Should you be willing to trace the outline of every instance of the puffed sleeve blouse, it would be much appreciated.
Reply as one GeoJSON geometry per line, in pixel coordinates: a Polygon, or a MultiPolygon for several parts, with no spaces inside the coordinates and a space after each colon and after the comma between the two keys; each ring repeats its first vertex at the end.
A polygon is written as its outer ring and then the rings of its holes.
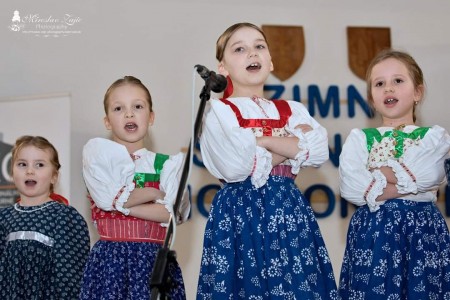
{"type": "MultiPolygon", "coordinates": [[[[206,109],[200,144],[203,161],[210,173],[217,178],[229,182],[235,182],[242,181],[251,176],[252,183],[257,187],[264,185],[272,169],[272,154],[264,148],[257,146],[256,136],[252,129],[240,127],[236,115],[230,107],[218,99],[211,99],[206,109]]],[[[287,161],[292,167],[292,173],[297,174],[301,168],[309,166],[317,167],[327,160],[329,156],[327,130],[312,118],[307,110],[301,103],[293,101],[287,101],[292,113],[287,122],[285,129],[288,134],[299,138],[298,146],[299,150],[295,158],[287,161]],[[295,127],[301,124],[308,124],[314,129],[306,133],[295,127]]],[[[228,98],[239,110],[243,118],[250,119],[279,119],[280,115],[273,101],[265,100],[255,103],[251,98],[241,97],[239,98],[228,98]]]]}
{"type": "Polygon", "coordinates": [[[345,141],[339,161],[340,189],[342,197],[358,206],[367,205],[371,211],[377,211],[384,201],[377,202],[376,198],[381,195],[387,184],[386,178],[377,168],[384,166],[391,167],[397,179],[396,186],[403,199],[417,201],[436,201],[436,193],[445,178],[444,160],[449,157],[450,143],[450,137],[446,130],[439,126],[427,127],[419,127],[410,125],[401,130],[395,130],[391,127],[386,127],[363,129],[353,129],[345,141]]]}
{"type": "MultiPolygon", "coordinates": [[[[126,215],[129,215],[129,209],[122,207],[128,199],[135,186],[134,179],[135,173],[155,173],[154,162],[157,154],[142,148],[131,155],[135,157],[134,161],[125,146],[110,140],[102,138],[95,138],[88,141],[83,150],[83,176],[90,195],[98,208],[107,211],[112,211],[116,210],[126,215]]],[[[158,199],[156,202],[164,204],[169,213],[173,214],[173,205],[176,199],[184,156],[182,153],[170,156],[164,164],[160,176],[160,189],[166,193],[164,199],[158,199]]],[[[177,221],[185,221],[188,217],[190,206],[185,203],[189,201],[185,196],[180,207],[181,211],[179,213],[182,217],[177,221]]]]}

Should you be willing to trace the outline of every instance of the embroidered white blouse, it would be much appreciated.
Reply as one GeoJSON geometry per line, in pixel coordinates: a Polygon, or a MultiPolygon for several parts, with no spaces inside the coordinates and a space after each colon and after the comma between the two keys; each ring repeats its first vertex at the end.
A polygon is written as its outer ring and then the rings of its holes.
{"type": "MultiPolygon", "coordinates": [[[[256,141],[256,136],[260,136],[261,131],[254,131],[250,128],[241,128],[235,114],[230,106],[217,99],[211,99],[205,111],[205,115],[200,143],[201,151],[204,164],[212,175],[227,182],[240,182],[251,176],[252,184],[257,187],[263,186],[266,182],[272,169],[272,154],[264,148],[257,146],[256,141]]],[[[299,151],[295,158],[285,162],[292,166],[292,173],[297,174],[301,168],[311,166],[318,167],[329,158],[327,130],[311,117],[308,111],[300,102],[288,101],[292,114],[284,128],[287,134],[298,137],[299,141],[298,145],[299,151]],[[300,124],[309,124],[313,129],[305,134],[299,129],[294,128],[300,124]]],[[[272,101],[260,99],[258,103],[247,97],[228,98],[239,110],[244,119],[279,119],[279,113],[272,101]]]]}
{"type": "Polygon", "coordinates": [[[392,127],[383,127],[370,129],[376,136],[370,133],[366,135],[362,129],[353,129],[344,143],[340,158],[339,172],[340,178],[340,189],[342,197],[358,206],[367,205],[371,211],[377,211],[384,201],[377,202],[376,198],[383,193],[383,190],[386,186],[386,178],[379,170],[371,171],[372,169],[387,165],[392,168],[397,179],[396,186],[400,194],[406,194],[402,199],[417,201],[436,201],[436,192],[445,179],[444,160],[449,157],[450,145],[450,137],[446,130],[439,126],[434,126],[430,128],[420,128],[411,124],[403,128],[402,132],[394,131],[392,127]]]}
{"type": "MultiPolygon", "coordinates": [[[[100,138],[95,138],[88,141],[83,150],[83,175],[87,188],[97,207],[103,210],[108,211],[117,210],[127,215],[130,211],[122,206],[128,200],[130,193],[134,190],[135,186],[133,181],[135,173],[155,173],[154,164],[156,154],[146,149],[141,149],[132,154],[140,158],[133,161],[125,146],[108,139],[100,138]],[[114,200],[120,192],[120,195],[115,203],[114,200]]],[[[164,164],[160,176],[160,189],[166,193],[164,199],[159,199],[155,202],[164,204],[169,213],[173,215],[173,206],[175,202],[179,184],[179,179],[181,175],[184,154],[180,153],[170,156],[164,164]]],[[[189,198],[185,195],[180,205],[178,215],[181,217],[176,221],[183,222],[188,218],[190,207],[189,198]]]]}

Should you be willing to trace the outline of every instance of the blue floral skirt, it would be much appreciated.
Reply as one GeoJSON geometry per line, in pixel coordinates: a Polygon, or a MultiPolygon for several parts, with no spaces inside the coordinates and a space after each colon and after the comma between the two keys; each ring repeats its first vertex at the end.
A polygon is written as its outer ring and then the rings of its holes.
{"type": "MultiPolygon", "coordinates": [[[[149,286],[151,275],[158,251],[162,246],[156,243],[138,242],[118,242],[104,241],[100,240],[94,246],[91,251],[84,274],[81,292],[80,299],[91,300],[139,300],[150,299],[151,291],[149,286]]],[[[175,286],[168,292],[169,299],[186,299],[184,284],[180,267],[176,264],[169,264],[169,275],[175,286]]]]}
{"type": "Polygon", "coordinates": [[[404,299],[418,300],[441,299],[450,299],[450,237],[447,225],[442,215],[433,202],[419,202],[397,199],[393,199],[380,206],[378,211],[372,212],[365,206],[358,208],[351,219],[348,232],[346,248],[339,283],[339,291],[342,299],[381,299],[385,300],[404,299]]]}
{"type": "Polygon", "coordinates": [[[291,178],[271,176],[266,184],[260,188],[253,187],[250,180],[225,185],[215,196],[205,230],[203,251],[197,295],[197,299],[248,299],[252,300],[275,299],[337,299],[337,288],[330,260],[312,209],[291,178]]]}

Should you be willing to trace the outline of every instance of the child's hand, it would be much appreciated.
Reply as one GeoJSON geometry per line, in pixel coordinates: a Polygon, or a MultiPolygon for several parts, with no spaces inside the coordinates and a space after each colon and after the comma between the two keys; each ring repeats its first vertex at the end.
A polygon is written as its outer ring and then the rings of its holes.
{"type": "Polygon", "coordinates": [[[158,199],[164,199],[164,198],[166,195],[166,193],[162,191],[159,191],[160,197],[159,195],[158,199]]]}
{"type": "Polygon", "coordinates": [[[397,178],[392,168],[387,166],[383,166],[379,168],[378,168],[381,172],[386,178],[386,181],[391,184],[397,184],[397,178]]]}
{"type": "Polygon", "coordinates": [[[306,124],[300,124],[296,126],[295,129],[299,129],[304,133],[306,133],[313,130],[313,129],[310,125],[306,124]]]}
{"type": "Polygon", "coordinates": [[[163,200],[166,194],[165,192],[156,188],[150,187],[146,187],[148,199],[152,199],[147,202],[154,202],[157,200],[163,200]]]}

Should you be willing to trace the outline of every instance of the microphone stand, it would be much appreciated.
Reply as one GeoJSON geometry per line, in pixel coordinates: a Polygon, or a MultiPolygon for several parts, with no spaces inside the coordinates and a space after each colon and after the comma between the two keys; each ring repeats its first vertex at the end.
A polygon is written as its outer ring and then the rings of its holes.
{"type": "MultiPolygon", "coordinates": [[[[167,230],[163,246],[158,252],[150,280],[151,298],[152,300],[163,299],[169,299],[167,293],[174,284],[171,280],[168,271],[168,265],[176,262],[176,255],[175,251],[169,249],[169,244],[172,238],[174,227],[172,220],[173,216],[171,216],[167,230]]],[[[190,141],[183,168],[179,187],[177,192],[176,199],[173,209],[175,217],[179,208],[186,186],[191,163],[190,159],[191,151],[191,144],[196,145],[202,125],[202,120],[206,104],[206,103],[210,98],[211,90],[219,92],[214,86],[215,84],[211,78],[206,78],[202,76],[205,80],[205,84],[200,94],[201,101],[197,113],[196,119],[194,125],[194,133],[193,140],[190,141]]]]}

